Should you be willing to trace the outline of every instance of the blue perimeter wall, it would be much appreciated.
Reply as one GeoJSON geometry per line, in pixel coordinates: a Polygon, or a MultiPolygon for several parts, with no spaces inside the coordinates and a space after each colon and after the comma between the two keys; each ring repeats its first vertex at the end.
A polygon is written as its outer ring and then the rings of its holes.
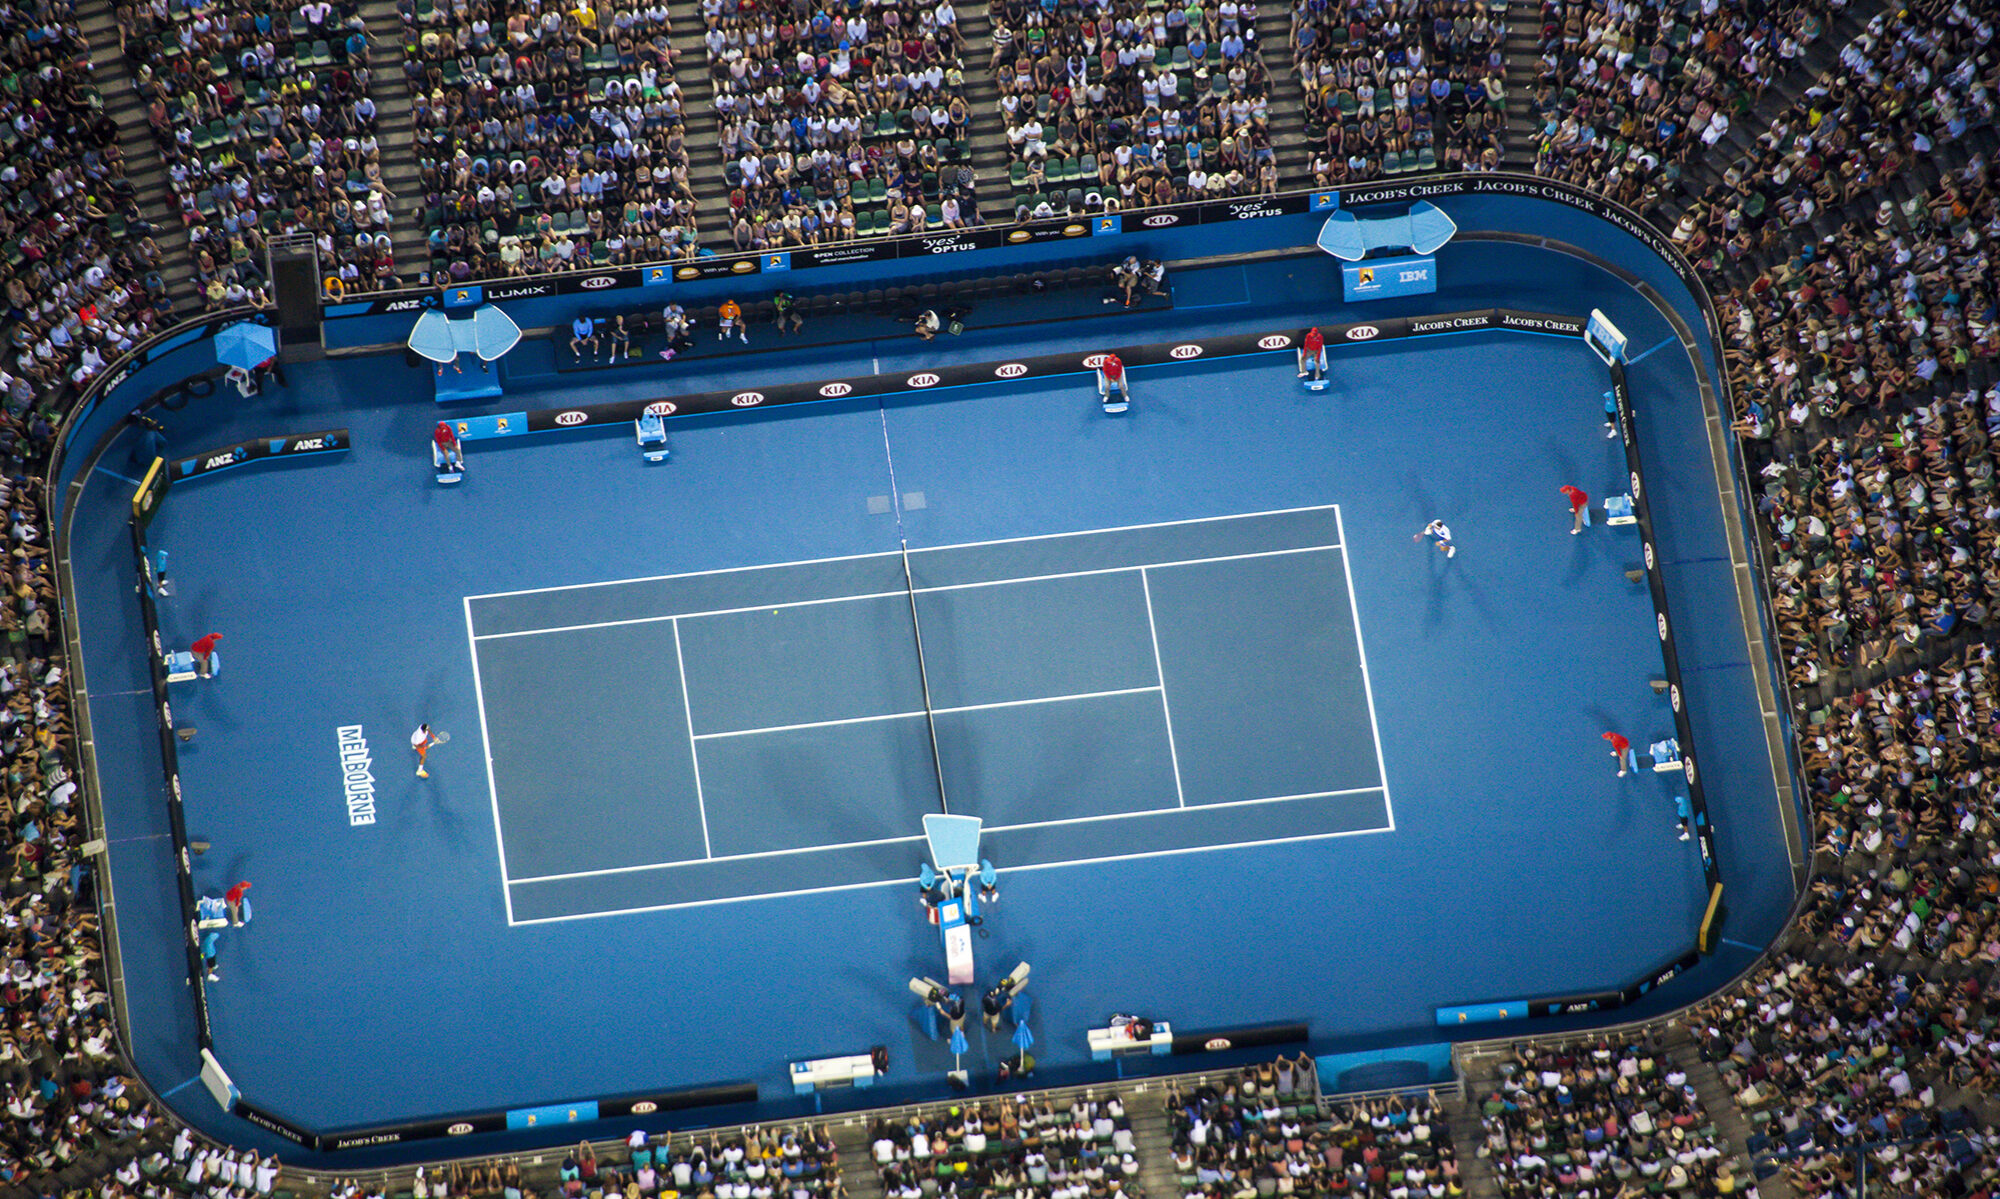
{"type": "MultiPolygon", "coordinates": [[[[710,304],[731,293],[753,297],[784,287],[807,293],[933,281],[945,266],[952,275],[1007,273],[1043,266],[1114,260],[1130,253],[1171,261],[1281,250],[1308,251],[1327,213],[1319,212],[957,253],[946,263],[905,259],[763,276],[731,277],[511,301],[503,305],[522,328],[562,325],[580,311],[663,304],[671,298],[687,304],[710,304]]],[[[1574,192],[1538,181],[1493,177],[1452,186],[1490,186],[1527,194],[1434,195],[1423,182],[1363,189],[1349,197],[1402,206],[1421,198],[1436,204],[1457,222],[1462,237],[1490,232],[1539,238],[1597,256],[1652,288],[1695,332],[1705,376],[1719,389],[1713,340],[1702,302],[1657,250],[1665,240],[1647,226],[1631,233],[1604,217],[1553,197],[1574,192]]],[[[154,393],[215,366],[203,329],[180,334],[89,405],[72,423],[52,482],[65,491],[80,474],[95,444],[154,393]]],[[[402,343],[415,319],[410,313],[332,319],[324,326],[329,349],[402,343]]],[[[1730,927],[1731,940],[1742,948],[1766,944],[1782,930],[1784,911],[1750,910],[1730,927]]],[[[1724,848],[1720,854],[1725,881],[1734,890],[1754,876],[1787,869],[1783,862],[1748,862],[1724,848]]],[[[1670,986],[1657,997],[1685,1004],[1700,997],[1670,986]]],[[[1456,248],[1448,245],[1438,253],[1440,272],[1451,271],[1456,248]]],[[[1549,1031],[1596,1022],[1550,1020],[1549,1031]]],[[[1643,383],[1636,402],[1644,412],[1643,383]]],[[[155,880],[119,880],[144,886],[155,880]]],[[[1634,345],[1634,355],[1653,348],[1634,345]]]]}

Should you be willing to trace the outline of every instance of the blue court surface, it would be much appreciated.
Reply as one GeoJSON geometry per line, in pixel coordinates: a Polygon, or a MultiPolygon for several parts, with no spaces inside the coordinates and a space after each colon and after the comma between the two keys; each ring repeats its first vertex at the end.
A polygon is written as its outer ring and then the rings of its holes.
{"type": "MultiPolygon", "coordinates": [[[[1601,429],[1605,368],[1576,340],[1494,332],[1332,348],[1332,387],[1307,393],[1283,354],[1135,370],[1132,411],[1109,419],[1082,377],[673,422],[673,460],[647,467],[616,429],[473,444],[463,485],[441,489],[429,472],[430,378],[393,355],[302,365],[273,400],[169,413],[176,452],[301,429],[348,426],[355,449],[335,460],[252,466],[176,487],[151,530],[176,576],[160,617],[171,644],[222,631],[224,672],[174,689],[190,835],[214,846],[194,866],[203,893],[253,879],[256,920],[223,941],[221,981],[207,985],[217,1054],[244,1093],[287,1118],[325,1130],[742,1079],[785,1112],[789,1060],[889,1047],[888,1095],[939,1090],[952,1056],[911,1018],[906,979],[944,969],[915,888],[926,813],[979,815],[1001,890],[975,946],[980,987],[1031,961],[1036,1047],[1047,1080],[1088,1076],[1084,1030],[1134,1010],[1191,1030],[1304,1019],[1321,1047],[1430,1039],[1437,1005],[1623,987],[1686,949],[1707,898],[1697,854],[1675,836],[1675,775],[1616,777],[1600,732],[1617,727],[1642,747],[1673,727],[1650,681],[1662,667],[1633,531],[1599,526],[1573,537],[1559,485],[1622,492],[1623,449],[1601,429]],[[359,745],[372,763],[372,809],[358,814],[343,791],[342,750],[359,745]],[[420,720],[452,733],[418,780],[408,736],[420,720]],[[1433,517],[1452,525],[1456,557],[1412,537],[1433,517]]],[[[1790,895],[1772,783],[1690,363],[1671,348],[1630,372],[1737,940],[1699,969],[1717,986],[1775,930],[1790,895]]],[[[121,441],[87,480],[73,532],[79,608],[138,1065],[164,1091],[194,1077],[193,1033],[124,522],[131,491],[121,441]]],[[[1052,325],[924,347],[899,341],[712,360],[698,374],[640,367],[579,397],[590,401],[1072,348],[1105,329],[1052,325]]],[[[1667,337],[1665,322],[1609,275],[1526,247],[1473,244],[1438,297],[1369,307],[1368,315],[1509,303],[1553,313],[1605,308],[1641,348],[1667,337]]],[[[1177,311],[1120,319],[1125,342],[1356,319],[1330,301],[1336,264],[1300,259],[1179,278],[1177,311]],[[1202,289],[1237,300],[1194,310],[1202,289]]],[[[175,1094],[189,1117],[246,1144],[263,1135],[221,1115],[195,1085],[175,1094]]],[[[1013,1046],[976,1028],[966,1065],[983,1078],[1013,1046]]],[[[555,389],[506,407],[565,402],[555,389]]]]}

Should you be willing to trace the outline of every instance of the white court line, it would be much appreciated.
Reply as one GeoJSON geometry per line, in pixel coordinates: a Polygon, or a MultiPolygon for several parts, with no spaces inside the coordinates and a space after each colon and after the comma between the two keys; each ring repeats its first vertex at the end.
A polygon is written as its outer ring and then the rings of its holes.
{"type": "Polygon", "coordinates": [[[1345,549],[1344,523],[1339,506],[1334,504],[1338,533],[1342,546],[1342,563],[1350,605],[1350,621],[1354,632],[1375,749],[1384,805],[1389,821],[1389,831],[1395,831],[1393,805],[1387,783],[1386,762],[1382,749],[1371,678],[1368,668],[1360,618],[1355,594],[1351,561],[1345,549]]]}
{"type": "MultiPolygon", "coordinates": [[[[607,587],[630,583],[656,582],[749,571],[888,557],[900,557],[900,551],[883,551],[761,564],[535,588],[467,596],[467,600],[504,598],[561,591],[607,587]]],[[[912,554],[945,552],[952,550],[1131,531],[1331,510],[1338,512],[1338,505],[1329,504],[1158,522],[969,542],[911,550],[912,554]]]]}
{"type": "Polygon", "coordinates": [[[586,631],[594,629],[656,623],[669,620],[692,619],[840,603],[892,598],[904,598],[908,593],[903,588],[894,591],[758,604],[723,609],[660,615],[478,635],[478,640],[501,639],[555,633],[586,631]]]}
{"type": "Polygon", "coordinates": [[[1149,577],[1145,569],[1140,569],[1140,574],[1146,609],[1163,713],[1178,806],[1186,808],[1183,785],[1178,765],[1177,748],[1174,738],[1170,707],[1165,690],[1163,668],[1151,595],[1149,577]]]}
{"type": "Polygon", "coordinates": [[[929,710],[893,713],[699,734],[694,735],[696,740],[703,740],[747,736],[804,729],[857,724],[1017,707],[1111,697],[1157,691],[1156,685],[1093,692],[934,708],[929,710]]]}
{"type": "Polygon", "coordinates": [[[772,850],[716,855],[703,859],[694,859],[577,871],[507,880],[509,886],[635,873],[716,862],[723,862],[817,853],[887,844],[924,842],[925,836],[912,835],[772,850]]]}
{"type": "MultiPolygon", "coordinates": [[[[1009,825],[984,827],[983,834],[1084,823],[1199,812],[1214,809],[1222,809],[1324,798],[1331,798],[1382,791],[1380,786],[1231,801],[1177,807],[1173,809],[1158,809],[1046,820],[1009,825]]],[[[1008,867],[1015,870],[1023,867],[1008,867]]]]}
{"type": "Polygon", "coordinates": [[[676,653],[677,666],[690,745],[691,767],[693,773],[704,846],[704,857],[713,857],[709,829],[706,821],[705,802],[702,785],[698,751],[692,722],[691,699],[686,680],[685,667],[679,632],[679,621],[675,620],[672,628],[676,653]]]}
{"type": "Polygon", "coordinates": [[[489,794],[493,817],[506,911],[509,925],[514,924],[511,899],[511,887],[504,846],[504,828],[498,801],[491,742],[483,696],[477,641],[474,635],[469,599],[463,601],[474,684],[482,734],[482,745],[489,785],[489,794]]]}
{"type": "Polygon", "coordinates": [[[907,719],[922,719],[928,715],[923,709],[913,711],[879,714],[848,718],[841,718],[784,725],[696,734],[690,734],[695,741],[737,737],[806,729],[853,725],[907,719]]]}
{"type": "MultiPolygon", "coordinates": [[[[641,914],[652,912],[887,887],[909,885],[909,879],[892,879],[872,882],[805,888],[748,895],[724,897],[521,920],[509,919],[509,926],[543,924],[641,914]]],[[[1147,851],[1080,860],[1007,867],[1009,871],[1030,871],[1094,865],[1105,862],[1146,859],[1258,846],[1299,843],[1364,835],[1373,835],[1395,831],[1387,828],[1374,828],[1167,850],[1147,851]]]]}
{"type": "MultiPolygon", "coordinates": [[[[1073,571],[920,587],[915,592],[920,595],[1154,570],[1340,550],[1345,548],[1336,543],[1200,558],[1085,569],[1073,571]]],[[[477,640],[502,639],[654,623],[669,620],[695,619],[828,604],[906,597],[908,590],[893,591],[744,606],[728,608],[477,635],[477,640]]]]}
{"type": "MultiPolygon", "coordinates": [[[[714,856],[706,859],[691,859],[577,871],[507,880],[508,886],[664,870],[715,862],[768,858],[901,843],[917,843],[926,840],[921,834],[714,856]]],[[[1378,786],[1221,802],[1169,809],[1163,808],[984,826],[981,835],[1013,831],[1196,812],[1382,792],[1378,786]]],[[[1387,829],[1349,831],[1394,831],[1387,829]]],[[[1085,859],[1073,865],[1098,859],[1085,859]]]]}
{"type": "Polygon", "coordinates": [[[1265,558],[1341,550],[1340,544],[1323,544],[1198,558],[1086,569],[1037,575],[929,586],[918,589],[920,594],[927,594],[976,589],[1020,583],[1029,583],[1219,563],[1236,562],[1265,558]]]}
{"type": "Polygon", "coordinates": [[[495,599],[573,590],[582,590],[650,582],[658,582],[759,570],[772,570],[829,563],[901,556],[896,550],[857,554],[839,555],[774,563],[767,563],[649,576],[641,576],[592,582],[560,585],[494,593],[485,593],[468,596],[468,600],[495,599]]]}

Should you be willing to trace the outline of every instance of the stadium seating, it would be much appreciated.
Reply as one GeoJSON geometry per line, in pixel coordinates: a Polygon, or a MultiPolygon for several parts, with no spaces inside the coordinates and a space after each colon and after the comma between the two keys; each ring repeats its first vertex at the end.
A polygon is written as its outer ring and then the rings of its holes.
{"type": "Polygon", "coordinates": [[[13,352],[0,367],[0,401],[5,403],[8,431],[16,442],[32,425],[31,407],[49,415],[62,406],[75,390],[173,314],[158,272],[162,256],[128,179],[116,124],[105,113],[88,58],[88,48],[68,3],[45,4],[34,20],[3,25],[7,71],[0,93],[0,285],[5,285],[0,329],[13,352]]]}
{"type": "Polygon", "coordinates": [[[976,174],[971,165],[970,118],[956,23],[939,21],[939,6],[906,2],[863,6],[833,5],[794,17],[751,7],[706,13],[704,39],[715,95],[716,139],[723,161],[726,209],[716,211],[729,230],[729,248],[740,251],[777,249],[980,224],[976,174]]]}
{"type": "Polygon", "coordinates": [[[1507,1199],[1568,1196],[1586,1187],[1599,1195],[1628,1184],[1675,1193],[1712,1193],[1730,1172],[1728,1156],[1684,1071],[1647,1040],[1624,1038],[1524,1046],[1481,1103],[1485,1144],[1481,1153],[1491,1161],[1507,1199]]]}
{"type": "Polygon", "coordinates": [[[1448,1111],[1435,1093],[1384,1096],[1326,1103],[1319,1098],[1311,1060],[1302,1056],[1245,1070],[1238,1078],[1171,1086],[1167,1098],[1174,1171],[1184,1199],[1225,1199],[1237,1195],[1341,1194],[1362,1197],[1463,1194],[1460,1169],[1450,1135],[1448,1111]]]}
{"type": "Polygon", "coordinates": [[[405,73],[409,80],[431,280],[453,282],[694,257],[699,252],[697,198],[689,185],[681,90],[675,79],[668,7],[633,0],[560,12],[513,0],[450,7],[411,0],[400,7],[405,31],[405,73]]]}
{"type": "MultiPolygon", "coordinates": [[[[2000,508],[1993,495],[2000,339],[1991,244],[2000,226],[1990,162],[2000,72],[1990,10],[1944,0],[1851,15],[1835,0],[1661,9],[1548,0],[1533,14],[1494,3],[1299,0],[1288,21],[1308,143],[1279,144],[1254,3],[1084,10],[996,0],[990,34],[968,39],[929,6],[869,7],[866,37],[847,36],[858,8],[792,21],[703,11],[723,183],[692,173],[666,8],[629,1],[548,17],[519,3],[402,1],[411,124],[376,127],[369,45],[352,7],[229,2],[120,6],[117,30],[206,307],[262,302],[261,244],[270,233],[305,230],[319,240],[333,297],[429,278],[483,278],[936,228],[980,220],[974,160],[987,145],[1005,154],[1018,218],[1507,162],[1505,108],[1533,108],[1538,130],[1512,159],[1639,207],[1689,255],[1715,290],[1742,447],[1752,474],[1813,824],[1816,871],[1784,950],[1729,990],[1650,1032],[1529,1046],[1482,1097],[1483,1161],[1506,1195],[1741,1190],[1721,1117],[1748,1119],[1747,1151],[1797,1196],[1851,1199],[1860,1172],[1895,1195],[1971,1194],[2000,1185],[2000,1145],[1984,1103],[1998,1081],[1986,995],[2000,951],[2000,828],[1989,809],[2000,699],[1990,639],[2000,508]],[[418,203],[430,261],[399,268],[388,237],[392,202],[418,203]],[[1504,29],[1520,22],[1539,55],[1532,103],[1507,93],[1504,29]],[[378,163],[411,140],[424,195],[391,197],[378,163]],[[1727,1114],[1690,1097],[1695,1051],[1734,1095],[1727,1114]],[[1002,121],[971,109],[980,70],[994,78],[1002,121]]],[[[10,360],[0,370],[0,495],[13,596],[0,611],[0,694],[9,1008],[60,995],[52,1019],[0,1038],[0,1181],[38,1193],[273,1192],[277,1163],[214,1147],[156,1115],[120,1075],[82,825],[40,473],[55,423],[75,389],[177,313],[161,278],[162,255],[101,100],[72,5],[50,0],[6,9],[7,77],[0,89],[0,233],[10,360]]],[[[1185,1195],[1460,1193],[1445,1098],[1318,1104],[1297,1064],[1170,1093],[1174,1171],[1185,1195]]],[[[874,1153],[883,1187],[901,1195],[1125,1190],[1136,1163],[1118,1092],[1053,1104],[986,1099],[881,1118],[874,1153]]],[[[408,1184],[413,1199],[690,1192],[726,1177],[758,1198],[835,1199],[844,1191],[828,1129],[633,1144],[539,1172],[515,1162],[432,1168],[408,1184]]],[[[312,1184],[341,1199],[389,1199],[399,1182],[312,1184]]]]}
{"type": "Polygon", "coordinates": [[[1134,1190],[1139,1169],[1130,1124],[1116,1093],[1100,1099],[1086,1090],[1067,1097],[1067,1104],[1046,1095],[935,1106],[875,1119],[871,1133],[871,1152],[887,1199],[919,1199],[940,1195],[971,1199],[1004,1196],[1040,1196],[1051,1199],[1115,1196],[1134,1190]]]}
{"type": "Polygon", "coordinates": [[[1345,1],[1297,0],[1291,17],[1295,66],[1306,98],[1306,131],[1314,143],[1311,170],[1317,186],[1334,186],[1421,171],[1495,169],[1503,159],[1500,136],[1505,110],[1503,43],[1507,4],[1446,0],[1419,0],[1380,19],[1374,5],[1345,1]]]}
{"type": "Polygon", "coordinates": [[[118,36],[173,192],[173,205],[188,233],[196,283],[206,309],[266,303],[263,252],[267,234],[308,232],[318,243],[328,300],[404,284],[394,261],[389,190],[381,175],[381,138],[370,88],[371,44],[354,0],[293,7],[257,0],[210,8],[119,5],[118,36]]]}
{"type": "Polygon", "coordinates": [[[1137,15],[1100,6],[1096,15],[1082,9],[1049,11],[1034,0],[997,0],[990,8],[994,29],[992,62],[1009,150],[1014,217],[1019,220],[1138,209],[1193,199],[1276,193],[1282,171],[1270,132],[1270,82],[1258,38],[1255,3],[1157,7],[1137,15]]]}
{"type": "Polygon", "coordinates": [[[1824,32],[1828,21],[1846,9],[1848,0],[1814,0],[1771,11],[1719,5],[1670,9],[1584,3],[1580,0],[1543,0],[1540,66],[1534,103],[1541,126],[1536,138],[1536,172],[1602,191],[1643,210],[1680,176],[1690,155],[1725,154],[1736,144],[1725,140],[1777,77],[1799,61],[1824,32]]]}

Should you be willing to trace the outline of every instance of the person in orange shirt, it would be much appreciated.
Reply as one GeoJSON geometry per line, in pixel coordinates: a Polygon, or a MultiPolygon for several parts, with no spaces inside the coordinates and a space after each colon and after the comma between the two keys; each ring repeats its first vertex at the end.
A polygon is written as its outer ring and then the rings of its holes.
{"type": "Polygon", "coordinates": [[[733,299],[728,299],[723,302],[718,311],[718,340],[726,340],[734,332],[743,343],[748,344],[747,323],[742,320],[743,313],[740,305],[733,299]]]}

